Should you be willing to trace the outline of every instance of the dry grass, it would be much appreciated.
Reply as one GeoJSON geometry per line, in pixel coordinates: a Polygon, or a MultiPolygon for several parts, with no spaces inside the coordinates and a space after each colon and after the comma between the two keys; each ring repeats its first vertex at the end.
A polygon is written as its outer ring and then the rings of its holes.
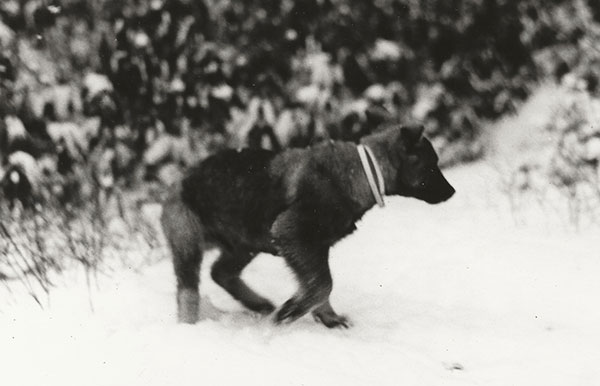
{"type": "Polygon", "coordinates": [[[123,218],[107,217],[108,208],[92,203],[76,209],[49,206],[26,210],[19,209],[10,211],[4,206],[0,207],[0,284],[4,284],[9,290],[16,282],[23,286],[40,307],[44,307],[54,285],[54,281],[65,271],[83,270],[92,308],[91,287],[97,283],[98,275],[109,275],[122,268],[137,270],[160,259],[162,240],[156,226],[139,205],[126,206],[123,218]]]}

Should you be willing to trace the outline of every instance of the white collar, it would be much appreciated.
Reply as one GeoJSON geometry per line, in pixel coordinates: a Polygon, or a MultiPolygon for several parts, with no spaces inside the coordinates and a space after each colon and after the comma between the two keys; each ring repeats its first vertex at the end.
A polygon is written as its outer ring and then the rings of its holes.
{"type": "Polygon", "coordinates": [[[384,181],[380,166],[377,161],[372,151],[368,146],[361,144],[357,145],[357,150],[372,193],[378,206],[383,208],[385,205],[384,199],[385,189],[384,181]]]}

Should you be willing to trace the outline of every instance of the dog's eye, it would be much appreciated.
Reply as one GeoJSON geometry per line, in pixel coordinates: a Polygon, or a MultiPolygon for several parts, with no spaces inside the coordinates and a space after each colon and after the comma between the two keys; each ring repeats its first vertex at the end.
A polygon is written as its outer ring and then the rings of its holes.
{"type": "Polygon", "coordinates": [[[425,176],[421,182],[420,181],[420,186],[423,187],[424,187],[429,180],[431,175],[433,175],[435,172],[435,168],[429,168],[425,174],[425,176]]]}

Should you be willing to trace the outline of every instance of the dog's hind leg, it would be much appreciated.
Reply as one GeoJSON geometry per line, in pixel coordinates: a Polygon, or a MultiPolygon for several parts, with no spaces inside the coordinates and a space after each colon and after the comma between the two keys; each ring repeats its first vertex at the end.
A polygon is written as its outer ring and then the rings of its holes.
{"type": "Polygon", "coordinates": [[[211,275],[214,281],[227,291],[233,298],[241,302],[247,308],[253,311],[263,314],[270,314],[275,308],[271,302],[258,294],[246,285],[240,277],[242,271],[254,257],[255,254],[236,248],[221,243],[221,256],[214,264],[211,271],[211,275]]]}
{"type": "Polygon", "coordinates": [[[203,230],[198,218],[181,200],[178,192],[174,192],[163,205],[163,210],[161,218],[161,223],[165,236],[168,241],[173,257],[173,264],[177,282],[177,301],[178,321],[185,323],[197,323],[199,315],[199,275],[202,258],[203,230]]]}

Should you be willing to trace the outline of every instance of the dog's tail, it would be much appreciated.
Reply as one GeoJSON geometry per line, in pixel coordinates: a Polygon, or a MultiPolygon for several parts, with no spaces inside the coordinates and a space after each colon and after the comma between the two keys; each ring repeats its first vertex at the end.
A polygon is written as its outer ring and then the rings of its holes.
{"type": "Polygon", "coordinates": [[[199,274],[204,242],[202,225],[198,217],[186,203],[182,200],[180,187],[175,187],[164,202],[161,218],[161,223],[164,234],[172,252],[173,264],[177,280],[177,293],[178,321],[188,323],[194,323],[198,320],[199,302],[199,274]]]}

